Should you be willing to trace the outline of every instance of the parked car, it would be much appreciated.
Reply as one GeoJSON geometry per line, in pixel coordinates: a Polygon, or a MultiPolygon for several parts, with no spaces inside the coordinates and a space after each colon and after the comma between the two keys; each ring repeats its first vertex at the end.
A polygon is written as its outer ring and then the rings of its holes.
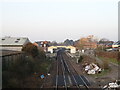
{"type": "Polygon", "coordinates": [[[106,49],[106,51],[111,52],[109,51],[113,51],[113,48],[108,48],[110,49],[106,49]]]}
{"type": "Polygon", "coordinates": [[[113,43],[109,43],[105,45],[107,49],[108,48],[112,48],[113,43]]]}
{"type": "Polygon", "coordinates": [[[113,43],[112,48],[116,48],[120,47],[120,41],[116,41],[118,42],[113,43]]]}

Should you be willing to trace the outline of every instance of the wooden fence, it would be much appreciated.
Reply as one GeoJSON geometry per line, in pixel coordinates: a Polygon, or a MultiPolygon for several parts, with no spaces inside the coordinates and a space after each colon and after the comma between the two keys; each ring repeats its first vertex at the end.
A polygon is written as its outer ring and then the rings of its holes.
{"type": "Polygon", "coordinates": [[[14,64],[17,60],[21,60],[25,59],[25,55],[26,56],[23,52],[16,52],[18,53],[14,53],[2,55],[0,57],[2,61],[2,70],[4,70],[8,68],[9,66],[14,64]]]}

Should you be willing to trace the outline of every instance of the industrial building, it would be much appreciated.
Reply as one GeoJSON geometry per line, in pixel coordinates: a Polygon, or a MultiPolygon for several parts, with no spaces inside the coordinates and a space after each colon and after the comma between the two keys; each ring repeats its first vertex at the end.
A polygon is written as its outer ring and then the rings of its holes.
{"type": "Polygon", "coordinates": [[[27,44],[29,42],[30,42],[28,38],[26,37],[3,37],[1,38],[0,39],[0,49],[2,50],[6,50],[17,51],[21,51],[23,46],[27,44]]]}

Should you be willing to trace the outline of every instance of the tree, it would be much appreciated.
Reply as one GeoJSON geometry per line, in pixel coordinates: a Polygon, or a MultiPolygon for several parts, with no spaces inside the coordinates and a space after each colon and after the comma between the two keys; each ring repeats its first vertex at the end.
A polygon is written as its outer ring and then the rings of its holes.
{"type": "Polygon", "coordinates": [[[100,38],[99,44],[106,44],[110,42],[108,39],[104,38],[102,38],[101,40],[100,38]]]}
{"type": "Polygon", "coordinates": [[[31,43],[27,43],[24,47],[23,45],[22,51],[23,51],[33,56],[34,57],[38,55],[39,53],[37,46],[35,46],[35,45],[31,43]]]}
{"type": "Polygon", "coordinates": [[[64,45],[69,46],[70,45],[74,45],[74,41],[72,40],[67,39],[64,41],[64,45]]]}
{"type": "Polygon", "coordinates": [[[58,45],[56,41],[52,41],[50,44],[50,46],[57,46],[58,45]]]}
{"type": "Polygon", "coordinates": [[[80,39],[76,41],[75,42],[74,46],[78,48],[76,49],[78,49],[82,50],[84,45],[82,40],[80,39]]]}
{"type": "Polygon", "coordinates": [[[39,47],[38,48],[39,53],[38,58],[44,60],[45,60],[46,56],[44,51],[43,48],[39,47]]]}
{"type": "Polygon", "coordinates": [[[83,58],[83,56],[80,56],[78,61],[79,63],[82,62],[83,58]]]}

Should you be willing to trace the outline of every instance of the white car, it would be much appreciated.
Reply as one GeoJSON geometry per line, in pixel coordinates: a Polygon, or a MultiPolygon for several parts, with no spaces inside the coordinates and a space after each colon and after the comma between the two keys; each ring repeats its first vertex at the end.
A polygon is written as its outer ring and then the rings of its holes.
{"type": "Polygon", "coordinates": [[[116,41],[118,42],[113,43],[112,48],[116,48],[120,47],[120,41],[116,41]]]}

